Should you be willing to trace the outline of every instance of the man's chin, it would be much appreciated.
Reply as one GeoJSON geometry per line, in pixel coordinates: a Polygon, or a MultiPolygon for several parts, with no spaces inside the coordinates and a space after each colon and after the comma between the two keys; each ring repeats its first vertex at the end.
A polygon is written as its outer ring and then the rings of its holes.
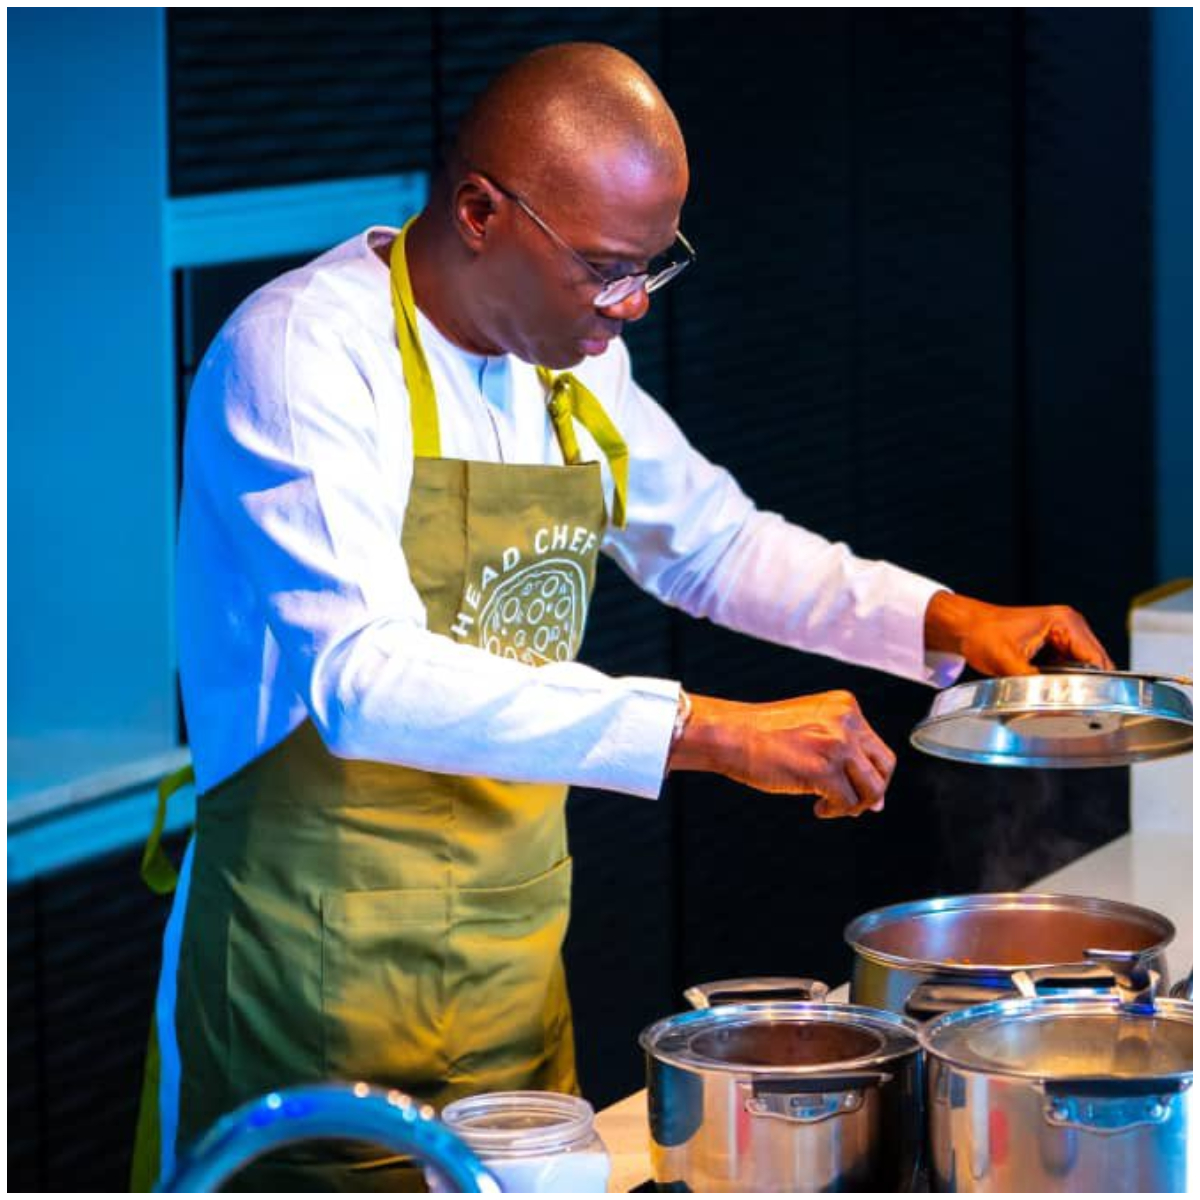
{"type": "Polygon", "coordinates": [[[536,365],[542,366],[554,371],[567,370],[580,364],[586,356],[582,349],[576,348],[555,352],[548,352],[543,355],[536,365]]]}
{"type": "Polygon", "coordinates": [[[612,338],[602,339],[582,339],[568,346],[549,347],[545,346],[531,350],[531,355],[518,352],[517,356],[523,360],[556,371],[568,370],[578,365],[588,358],[603,355],[611,344],[612,338]]]}

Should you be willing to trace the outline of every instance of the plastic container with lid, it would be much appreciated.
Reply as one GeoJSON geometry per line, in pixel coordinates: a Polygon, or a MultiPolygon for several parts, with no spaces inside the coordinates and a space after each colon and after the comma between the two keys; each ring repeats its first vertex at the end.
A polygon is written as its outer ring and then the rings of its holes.
{"type": "MultiPolygon", "coordinates": [[[[611,1160],[594,1124],[594,1111],[588,1102],[575,1096],[552,1092],[514,1091],[475,1095],[453,1102],[442,1111],[440,1119],[472,1149],[508,1192],[606,1192],[611,1160]]],[[[435,1175],[430,1171],[431,1191],[449,1191],[435,1175]]]]}

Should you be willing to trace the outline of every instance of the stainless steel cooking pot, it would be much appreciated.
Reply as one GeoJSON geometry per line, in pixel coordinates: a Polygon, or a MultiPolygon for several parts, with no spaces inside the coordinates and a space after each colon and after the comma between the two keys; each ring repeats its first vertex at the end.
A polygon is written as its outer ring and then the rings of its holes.
{"type": "Polygon", "coordinates": [[[644,1030],[639,1040],[647,1056],[651,1149],[655,1182],[665,1190],[782,1192],[910,1189],[918,1166],[923,1136],[922,1072],[916,1024],[902,1017],[857,1006],[804,1002],[762,1002],[715,1007],[668,1017],[644,1030]]]}
{"type": "Polygon", "coordinates": [[[1111,900],[1075,896],[1019,892],[979,894],[919,900],[878,909],[857,918],[846,927],[844,937],[855,953],[851,990],[851,1001],[925,1020],[954,1009],[1015,995],[1011,975],[1021,969],[1035,980],[1040,992],[1052,993],[1063,988],[1108,988],[1115,978],[1089,951],[1137,952],[1145,967],[1158,973],[1164,990],[1167,983],[1165,949],[1176,933],[1170,920],[1150,910],[1111,900]]]}
{"type": "Polygon", "coordinates": [[[1192,1004],[1165,998],[1144,1006],[1124,1004],[1117,996],[1076,995],[992,1002],[945,1015],[923,1027],[920,1036],[926,1054],[931,1180],[934,1190],[995,1192],[1150,1192],[1186,1190],[1187,1138],[1192,1082],[1192,1004]]]}

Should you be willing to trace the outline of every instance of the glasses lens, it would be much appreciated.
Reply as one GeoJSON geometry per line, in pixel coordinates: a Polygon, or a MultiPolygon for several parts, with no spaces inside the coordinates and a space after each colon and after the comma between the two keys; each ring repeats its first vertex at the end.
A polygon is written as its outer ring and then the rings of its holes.
{"type": "Polygon", "coordinates": [[[644,287],[647,294],[656,291],[678,275],[694,261],[694,253],[688,243],[680,235],[679,240],[688,254],[686,258],[673,260],[664,255],[651,262],[647,271],[620,277],[604,285],[593,300],[594,307],[609,307],[620,303],[644,287]]]}
{"type": "Polygon", "coordinates": [[[672,264],[650,277],[646,285],[647,292],[651,293],[663,286],[678,275],[690,264],[690,260],[684,260],[672,264]]]}
{"type": "Polygon", "coordinates": [[[594,298],[592,303],[596,307],[605,307],[619,304],[642,288],[648,278],[645,273],[619,277],[604,285],[594,298]]]}

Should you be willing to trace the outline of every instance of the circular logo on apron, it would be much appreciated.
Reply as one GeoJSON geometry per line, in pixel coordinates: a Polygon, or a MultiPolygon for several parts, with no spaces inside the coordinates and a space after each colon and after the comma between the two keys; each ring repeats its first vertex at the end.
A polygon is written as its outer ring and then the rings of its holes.
{"type": "Polygon", "coordinates": [[[498,584],[482,609],[479,624],[479,645],[490,653],[535,665],[573,660],[582,640],[586,590],[585,574],[577,562],[563,557],[541,560],[516,572],[498,584]]]}

